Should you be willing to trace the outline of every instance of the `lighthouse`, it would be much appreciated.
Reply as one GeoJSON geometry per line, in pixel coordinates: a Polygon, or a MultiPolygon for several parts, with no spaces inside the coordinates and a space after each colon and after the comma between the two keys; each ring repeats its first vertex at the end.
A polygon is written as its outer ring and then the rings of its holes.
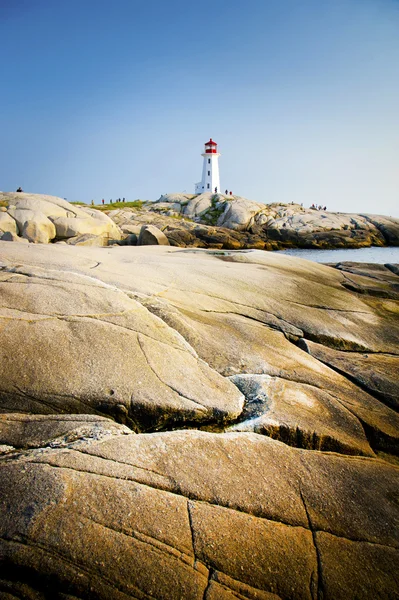
{"type": "Polygon", "coordinates": [[[220,192],[220,180],[218,159],[220,155],[217,150],[217,143],[211,139],[205,144],[204,151],[202,154],[203,158],[203,163],[202,178],[201,182],[195,184],[195,193],[199,194],[207,192],[220,192]]]}

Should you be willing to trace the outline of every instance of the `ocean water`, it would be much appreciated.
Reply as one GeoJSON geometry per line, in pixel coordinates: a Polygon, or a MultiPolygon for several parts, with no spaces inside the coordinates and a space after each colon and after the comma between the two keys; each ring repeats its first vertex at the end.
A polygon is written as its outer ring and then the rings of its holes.
{"type": "Polygon", "coordinates": [[[353,262],[376,263],[382,264],[391,263],[399,263],[399,247],[368,247],[370,248],[352,249],[338,249],[330,250],[308,249],[290,249],[277,252],[285,255],[294,256],[320,263],[335,263],[347,261],[353,262]]]}

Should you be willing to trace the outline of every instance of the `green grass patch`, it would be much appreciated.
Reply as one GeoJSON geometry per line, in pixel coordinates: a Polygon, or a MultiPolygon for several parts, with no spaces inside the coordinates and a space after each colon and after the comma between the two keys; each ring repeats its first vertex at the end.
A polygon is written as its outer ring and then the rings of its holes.
{"type": "Polygon", "coordinates": [[[218,206],[218,201],[216,195],[211,198],[211,207],[207,210],[205,214],[201,216],[201,220],[206,224],[214,226],[216,225],[219,218],[223,213],[225,209],[225,202],[218,206]]]}
{"type": "Polygon", "coordinates": [[[145,201],[139,200],[128,202],[114,202],[111,204],[91,205],[87,205],[90,207],[102,211],[106,211],[119,209],[128,208],[140,209],[143,205],[145,201]]]}

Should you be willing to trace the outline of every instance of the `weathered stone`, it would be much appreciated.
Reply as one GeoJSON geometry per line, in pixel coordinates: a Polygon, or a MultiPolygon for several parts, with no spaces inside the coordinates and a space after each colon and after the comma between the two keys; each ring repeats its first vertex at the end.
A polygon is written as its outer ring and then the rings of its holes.
{"type": "Polygon", "coordinates": [[[397,596],[398,531],[394,524],[397,517],[398,470],[382,461],[298,450],[256,434],[214,434],[188,431],[147,435],[115,435],[101,439],[74,440],[65,447],[36,449],[0,462],[0,486],[3,492],[0,504],[0,560],[3,565],[0,590],[16,595],[24,584],[33,598],[44,592],[56,598],[61,591],[80,598],[106,598],[151,597],[165,600],[209,598],[205,589],[212,590],[211,598],[256,598],[266,600],[289,598],[310,600],[322,591],[334,600],[361,599],[388,598],[397,596]]]}
{"type": "Polygon", "coordinates": [[[86,442],[90,440],[99,440],[112,435],[131,434],[131,430],[106,418],[92,415],[41,415],[27,415],[15,413],[0,414],[0,444],[9,445],[17,449],[23,449],[49,447],[64,447],[76,441],[86,442]]]}
{"type": "Polygon", "coordinates": [[[388,405],[397,410],[399,407],[399,355],[395,356],[390,354],[374,353],[343,352],[306,340],[301,340],[299,345],[310,354],[319,360],[343,374],[359,385],[370,393],[376,396],[388,405]]]}
{"type": "Polygon", "coordinates": [[[101,235],[86,234],[83,234],[73,237],[67,239],[66,243],[70,245],[85,246],[91,246],[102,247],[108,245],[108,239],[101,235]]]}
{"type": "Polygon", "coordinates": [[[28,209],[16,208],[9,208],[8,212],[17,223],[20,234],[30,242],[39,243],[47,243],[55,237],[56,233],[53,223],[41,212],[28,209]]]}
{"type": "Polygon", "coordinates": [[[0,285],[4,316],[9,317],[2,331],[0,409],[31,413],[70,412],[96,414],[108,414],[136,429],[157,429],[173,422],[191,421],[228,420],[236,417],[241,411],[243,398],[237,388],[198,359],[195,353],[182,337],[135,301],[113,287],[105,285],[91,277],[36,268],[16,268],[11,270],[3,269],[0,285]],[[35,360],[40,347],[40,361],[35,360]],[[21,363],[24,367],[21,376],[21,363]]]}
{"type": "Polygon", "coordinates": [[[234,375],[231,380],[240,390],[246,398],[245,408],[237,424],[229,428],[234,431],[254,431],[282,441],[289,445],[316,450],[325,450],[351,454],[374,455],[367,440],[361,423],[328,393],[316,387],[265,375],[246,375],[234,375]]]}
{"type": "Polygon", "coordinates": [[[29,243],[29,239],[19,237],[18,235],[12,232],[8,231],[2,234],[0,238],[1,241],[13,241],[20,242],[29,243]]]}
{"type": "Polygon", "coordinates": [[[169,245],[169,241],[165,234],[153,225],[146,225],[141,227],[140,234],[136,245],[142,246],[147,245],[169,245]]]}
{"type": "MultiPolygon", "coordinates": [[[[155,246],[102,248],[67,245],[23,245],[0,243],[0,313],[2,337],[0,371],[0,597],[120,600],[129,598],[230,600],[241,598],[262,600],[331,598],[337,600],[398,597],[398,471],[397,465],[399,419],[386,397],[395,395],[394,362],[380,362],[398,355],[397,299],[376,296],[378,290],[393,290],[397,276],[392,269],[351,268],[354,273],[277,254],[256,251],[202,250],[155,246]],[[373,294],[347,290],[348,276],[373,294]]],[[[204,235],[219,228],[202,226],[204,235]]]]}
{"type": "MultiPolygon", "coordinates": [[[[12,233],[16,235],[18,234],[18,230],[16,221],[8,213],[4,212],[0,212],[0,231],[4,233],[4,232],[8,232],[12,233]]],[[[6,207],[1,207],[4,208],[6,207]]]]}
{"type": "Polygon", "coordinates": [[[105,223],[101,220],[88,217],[83,218],[63,217],[58,217],[53,219],[56,230],[56,234],[58,238],[66,238],[75,237],[79,235],[88,234],[98,236],[105,236],[113,238],[120,239],[120,235],[116,231],[115,223],[105,223]]]}

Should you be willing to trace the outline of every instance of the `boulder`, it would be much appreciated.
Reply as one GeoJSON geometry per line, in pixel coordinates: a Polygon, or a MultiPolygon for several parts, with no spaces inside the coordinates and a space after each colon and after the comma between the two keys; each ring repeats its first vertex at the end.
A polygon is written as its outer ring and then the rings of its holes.
{"type": "Polygon", "coordinates": [[[223,213],[219,218],[217,224],[219,226],[241,231],[248,229],[252,223],[251,222],[255,215],[264,209],[266,207],[260,203],[252,202],[240,197],[235,197],[231,201],[229,200],[223,213]]]}
{"type": "Polygon", "coordinates": [[[49,243],[56,235],[56,230],[50,219],[43,213],[29,209],[15,208],[9,208],[8,212],[17,223],[20,234],[30,242],[39,243],[49,243]]]}
{"type": "Polygon", "coordinates": [[[0,192],[0,200],[5,201],[19,209],[28,210],[43,213],[46,217],[67,216],[78,216],[81,212],[80,207],[71,204],[64,199],[48,195],[40,194],[0,192]]]}
{"type": "Polygon", "coordinates": [[[29,239],[19,237],[17,234],[7,231],[2,234],[0,238],[3,241],[15,241],[20,242],[29,243],[29,239]]]}
{"type": "Polygon", "coordinates": [[[193,218],[198,217],[204,213],[212,207],[212,200],[215,196],[219,196],[212,193],[208,192],[193,197],[185,206],[183,210],[183,214],[189,218],[193,218]]]}
{"type": "Polygon", "coordinates": [[[105,237],[100,235],[86,234],[82,234],[77,236],[73,237],[67,239],[66,243],[70,245],[85,246],[93,246],[102,247],[108,245],[108,239],[105,237]]]}
{"type": "Polygon", "coordinates": [[[17,235],[18,233],[17,223],[16,223],[15,219],[11,217],[12,216],[5,212],[0,212],[0,231],[4,233],[7,232],[17,235]]]}
{"type": "Polygon", "coordinates": [[[152,225],[145,225],[141,227],[140,232],[137,243],[137,245],[141,246],[148,245],[161,245],[165,246],[169,245],[168,239],[164,233],[156,227],[152,225]]]}
{"type": "Polygon", "coordinates": [[[53,221],[56,231],[57,238],[67,238],[85,234],[89,234],[97,236],[102,236],[111,238],[120,239],[120,234],[115,225],[110,219],[109,223],[88,216],[84,218],[58,217],[53,219],[53,221]]]}
{"type": "Polygon", "coordinates": [[[8,202],[8,215],[15,220],[22,236],[33,242],[47,243],[57,237],[63,239],[89,234],[117,240],[121,240],[121,232],[115,223],[106,215],[97,210],[88,207],[72,205],[65,200],[56,197],[37,194],[15,193],[6,193],[0,192],[0,200],[8,202]]]}

